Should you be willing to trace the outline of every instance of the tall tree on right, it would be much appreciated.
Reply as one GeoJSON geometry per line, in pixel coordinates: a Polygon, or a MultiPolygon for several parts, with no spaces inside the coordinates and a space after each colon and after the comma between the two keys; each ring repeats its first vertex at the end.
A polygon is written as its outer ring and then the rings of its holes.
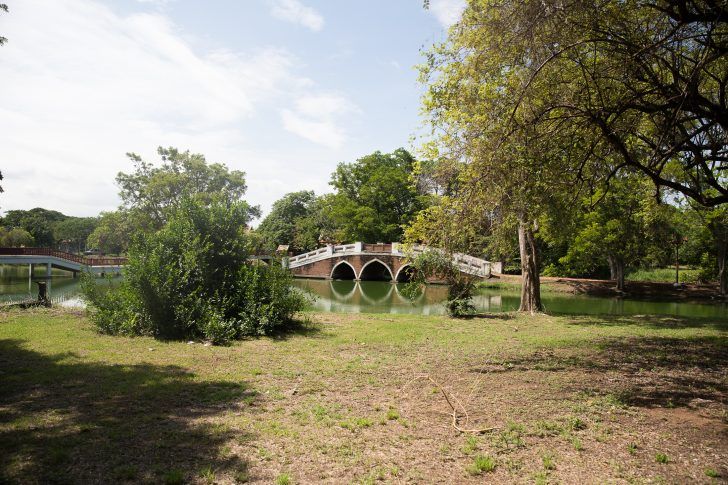
{"type": "Polygon", "coordinates": [[[464,161],[470,165],[469,176],[464,181],[470,202],[460,208],[482,213],[487,208],[476,202],[486,200],[503,221],[518,219],[524,286],[521,310],[538,310],[538,254],[533,239],[534,221],[576,199],[580,191],[607,188],[610,179],[621,172],[630,172],[685,195],[700,205],[712,207],[728,202],[725,170],[728,166],[726,87],[728,83],[728,10],[723,2],[703,1],[647,2],[583,2],[556,0],[470,0],[460,21],[449,30],[448,40],[428,51],[421,78],[429,87],[423,107],[433,126],[433,155],[464,161]]]}

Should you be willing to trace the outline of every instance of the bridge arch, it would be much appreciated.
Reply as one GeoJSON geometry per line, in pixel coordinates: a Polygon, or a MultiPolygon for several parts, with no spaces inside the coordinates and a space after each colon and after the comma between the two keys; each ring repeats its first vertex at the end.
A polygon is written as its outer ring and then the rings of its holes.
{"type": "Polygon", "coordinates": [[[332,270],[330,274],[330,279],[339,280],[356,280],[357,278],[356,271],[353,265],[348,262],[342,260],[335,265],[332,270]]]}
{"type": "Polygon", "coordinates": [[[392,271],[388,265],[377,258],[374,258],[363,265],[360,271],[358,279],[364,281],[393,281],[394,277],[392,271]]]}
{"type": "Polygon", "coordinates": [[[400,267],[395,276],[394,280],[398,283],[407,283],[411,281],[413,274],[416,270],[410,263],[406,263],[400,267]]]}

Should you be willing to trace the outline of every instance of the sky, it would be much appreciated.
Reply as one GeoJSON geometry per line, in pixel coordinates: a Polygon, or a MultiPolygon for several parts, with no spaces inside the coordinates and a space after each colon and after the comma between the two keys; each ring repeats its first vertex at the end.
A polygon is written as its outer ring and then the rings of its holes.
{"type": "Polygon", "coordinates": [[[339,162],[350,162],[375,151],[389,152],[399,147],[415,149],[422,125],[416,65],[423,61],[421,50],[445,39],[447,27],[458,19],[465,0],[432,0],[428,11],[421,0],[121,0],[5,0],[11,13],[0,13],[0,35],[9,39],[0,49],[0,169],[3,175],[0,211],[43,207],[76,216],[91,216],[117,208],[120,202],[114,179],[118,172],[134,170],[126,152],[135,152],[148,161],[157,162],[156,147],[169,146],[204,154],[208,162],[218,162],[247,173],[247,201],[268,211],[272,203],[286,193],[299,190],[330,191],[329,176],[339,162]]]}

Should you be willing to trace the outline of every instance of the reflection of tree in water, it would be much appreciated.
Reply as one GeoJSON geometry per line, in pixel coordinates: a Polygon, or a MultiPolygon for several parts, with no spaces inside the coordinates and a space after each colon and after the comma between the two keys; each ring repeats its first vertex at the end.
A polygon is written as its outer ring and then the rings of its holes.
{"type": "MultiPolygon", "coordinates": [[[[220,450],[232,437],[233,430],[215,429],[199,421],[220,413],[220,405],[229,406],[249,393],[245,384],[219,381],[198,382],[191,372],[176,366],[161,366],[148,364],[118,365],[85,362],[75,353],[45,355],[26,349],[20,340],[0,340],[0,473],[0,482],[75,483],[119,482],[124,480],[162,482],[164,473],[178,469],[186,479],[194,479],[202,466],[211,466],[219,472],[233,471],[245,464],[236,455],[221,455],[220,450]]],[[[244,412],[247,406],[239,405],[239,411],[244,412]]]]}

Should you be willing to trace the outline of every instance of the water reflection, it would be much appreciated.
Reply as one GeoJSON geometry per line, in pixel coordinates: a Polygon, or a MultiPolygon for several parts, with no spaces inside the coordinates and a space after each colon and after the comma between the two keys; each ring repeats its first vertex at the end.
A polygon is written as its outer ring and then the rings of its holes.
{"type": "MultiPolygon", "coordinates": [[[[446,286],[430,285],[415,299],[411,300],[402,294],[403,285],[376,281],[350,281],[304,280],[295,280],[295,285],[315,296],[312,306],[317,311],[356,313],[402,313],[432,315],[439,315],[447,313],[444,304],[447,294],[446,286]]],[[[546,312],[560,314],[600,314],[623,315],[648,314],[668,315],[685,317],[728,318],[728,306],[724,304],[640,301],[614,298],[604,298],[565,294],[543,293],[542,298],[546,312]]],[[[496,289],[480,290],[473,299],[473,303],[479,312],[500,312],[517,310],[520,302],[519,291],[496,289]]]]}
{"type": "MultiPolygon", "coordinates": [[[[447,313],[443,302],[447,296],[447,287],[438,285],[429,285],[412,300],[403,294],[404,284],[393,284],[388,282],[370,281],[305,280],[304,280],[295,280],[295,285],[313,295],[315,299],[312,304],[313,308],[319,311],[355,313],[390,313],[440,315],[447,313]]],[[[481,311],[508,311],[518,308],[518,296],[505,296],[501,294],[478,294],[474,300],[476,307],[481,311]]]]}
{"type": "MultiPolygon", "coordinates": [[[[447,294],[446,286],[430,285],[412,301],[401,293],[405,285],[378,281],[360,281],[312,280],[298,279],[293,284],[315,296],[312,306],[318,311],[356,313],[390,313],[440,315],[447,313],[444,304],[447,294]]],[[[603,298],[565,294],[543,293],[542,298],[546,312],[568,314],[601,314],[622,315],[651,314],[728,319],[728,304],[641,301],[613,298],[603,298]]],[[[28,266],[16,266],[0,265],[0,303],[33,299],[37,298],[38,288],[35,281],[44,277],[46,268],[38,268],[36,274],[30,275],[28,266]]],[[[53,270],[52,277],[48,282],[48,293],[53,304],[64,306],[84,306],[80,296],[80,280],[63,271],[53,270]]],[[[474,298],[474,303],[479,312],[499,312],[517,310],[520,300],[518,291],[498,289],[480,290],[474,298]]],[[[105,284],[118,284],[120,279],[98,280],[105,284]]]]}

